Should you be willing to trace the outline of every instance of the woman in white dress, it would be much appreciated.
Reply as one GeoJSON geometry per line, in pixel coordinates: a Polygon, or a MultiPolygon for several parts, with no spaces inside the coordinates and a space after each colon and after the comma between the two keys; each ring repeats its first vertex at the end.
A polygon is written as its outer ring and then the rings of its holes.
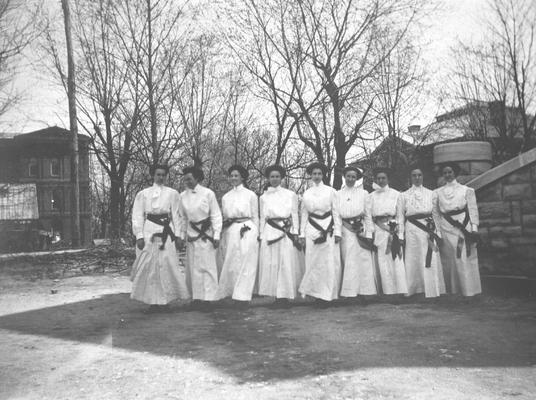
{"type": "Polygon", "coordinates": [[[478,231],[479,217],[475,193],[473,189],[457,182],[456,177],[459,173],[459,166],[454,163],[446,163],[441,167],[442,175],[447,184],[436,190],[439,210],[441,214],[440,226],[443,240],[443,244],[440,249],[441,258],[447,291],[455,294],[460,293],[464,296],[471,296],[481,293],[481,285],[476,244],[478,240],[478,231]]]}
{"type": "Polygon", "coordinates": [[[289,299],[295,299],[303,273],[303,256],[298,241],[298,230],[299,226],[298,211],[298,196],[292,191],[281,187],[281,182],[286,173],[283,167],[276,165],[272,165],[265,170],[265,176],[269,182],[269,186],[265,192],[260,198],[260,236],[261,242],[259,266],[259,295],[275,297],[274,308],[285,308],[290,306],[289,299]]]}
{"type": "Polygon", "coordinates": [[[299,288],[300,293],[304,296],[309,296],[316,299],[316,304],[321,307],[328,306],[329,302],[338,298],[341,278],[341,265],[339,244],[341,240],[341,222],[336,205],[336,190],[324,184],[323,179],[328,169],[322,163],[314,163],[309,165],[306,172],[311,176],[311,187],[304,192],[301,210],[300,245],[305,248],[305,273],[299,288]]]}
{"type": "Polygon", "coordinates": [[[369,213],[374,224],[374,243],[377,248],[376,261],[383,293],[387,295],[406,294],[407,290],[406,276],[403,258],[403,216],[401,212],[399,198],[401,193],[389,187],[389,170],[385,168],[378,168],[374,171],[375,183],[379,186],[376,190],[370,194],[369,213]]]}
{"type": "Polygon", "coordinates": [[[187,189],[181,193],[179,207],[181,218],[180,241],[182,246],[186,240],[187,267],[186,271],[187,281],[191,291],[193,300],[192,307],[204,311],[210,310],[212,302],[219,300],[218,291],[218,273],[216,259],[222,227],[222,216],[214,192],[200,184],[204,178],[204,172],[198,167],[188,167],[183,170],[183,181],[187,189]]]}
{"type": "Polygon", "coordinates": [[[131,298],[150,305],[149,312],[156,312],[165,310],[169,302],[178,299],[188,299],[190,295],[186,282],[185,272],[180,268],[176,248],[178,244],[175,234],[179,229],[179,192],[163,185],[168,173],[168,166],[158,165],[151,169],[154,185],[141,191],[136,195],[132,212],[132,227],[136,240],[136,259],[132,267],[131,278],[133,284],[131,298]]]}
{"type": "Polygon", "coordinates": [[[439,231],[440,219],[437,203],[437,193],[423,186],[423,173],[421,167],[413,166],[410,172],[412,187],[401,194],[401,210],[405,218],[405,263],[408,291],[408,295],[424,293],[425,297],[437,297],[446,292],[439,252],[441,242],[441,232],[439,231]]]}
{"type": "Polygon", "coordinates": [[[246,304],[251,300],[257,273],[258,259],[258,226],[259,222],[258,209],[258,200],[256,194],[243,186],[249,175],[248,171],[240,165],[235,165],[228,168],[229,179],[233,188],[222,197],[223,229],[223,240],[225,244],[225,249],[223,257],[223,263],[219,283],[219,298],[225,298],[230,297],[237,302],[246,304]]]}
{"type": "Polygon", "coordinates": [[[369,195],[361,186],[357,186],[356,181],[362,177],[362,173],[358,168],[350,166],[344,169],[345,186],[337,192],[337,207],[342,221],[341,253],[341,257],[343,274],[340,295],[344,297],[351,297],[371,295],[377,295],[376,277],[374,262],[372,237],[374,229],[370,214],[366,213],[369,195]]]}

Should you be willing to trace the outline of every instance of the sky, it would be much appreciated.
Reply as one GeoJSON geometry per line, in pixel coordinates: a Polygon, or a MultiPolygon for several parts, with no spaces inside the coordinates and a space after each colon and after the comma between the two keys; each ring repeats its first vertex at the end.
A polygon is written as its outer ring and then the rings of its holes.
{"type": "MultiPolygon", "coordinates": [[[[68,128],[67,100],[62,88],[58,87],[53,78],[42,67],[38,68],[33,66],[41,64],[35,48],[29,48],[20,61],[14,86],[22,97],[18,105],[0,119],[0,133],[5,132],[22,133],[54,125],[68,128]]],[[[426,26],[422,39],[426,46],[423,52],[423,61],[427,63],[432,74],[430,78],[430,87],[433,92],[440,87],[449,73],[451,62],[450,49],[459,41],[466,42],[476,40],[484,34],[481,25],[482,15],[487,0],[439,0],[439,10],[431,16],[424,22],[426,26]]],[[[423,110],[411,123],[424,126],[431,122],[436,114],[445,111],[438,108],[438,103],[432,94],[423,110]]],[[[59,7],[59,1],[46,0],[48,7],[59,7]]]]}

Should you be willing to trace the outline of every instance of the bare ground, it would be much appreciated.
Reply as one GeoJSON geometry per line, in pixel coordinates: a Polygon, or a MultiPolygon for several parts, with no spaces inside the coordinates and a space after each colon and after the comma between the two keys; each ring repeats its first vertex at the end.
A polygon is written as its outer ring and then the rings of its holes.
{"type": "MultiPolygon", "coordinates": [[[[376,302],[367,306],[347,305],[319,311],[304,303],[289,310],[270,310],[260,298],[247,310],[220,308],[210,313],[190,312],[177,303],[170,314],[150,315],[142,313],[146,307],[129,299],[130,284],[122,267],[104,269],[105,273],[90,269],[87,275],[72,273],[51,259],[13,261],[0,263],[0,399],[398,399],[536,399],[536,300],[484,296],[469,302],[451,296],[436,302],[420,301],[399,305],[376,302]]],[[[71,266],[89,263],[80,256],[71,266]]]]}

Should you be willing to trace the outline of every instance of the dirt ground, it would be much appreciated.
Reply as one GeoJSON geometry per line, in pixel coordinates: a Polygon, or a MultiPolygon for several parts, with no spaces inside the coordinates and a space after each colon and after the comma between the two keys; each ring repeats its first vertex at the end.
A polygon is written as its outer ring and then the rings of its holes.
{"type": "Polygon", "coordinates": [[[146,307],[129,299],[130,283],[125,271],[73,276],[58,274],[50,266],[4,262],[0,266],[0,399],[351,399],[536,399],[536,300],[484,296],[469,302],[451,296],[435,302],[419,301],[398,305],[376,302],[366,306],[348,305],[319,310],[305,303],[288,310],[272,310],[266,306],[266,300],[256,299],[252,307],[245,310],[220,308],[210,313],[191,312],[177,303],[169,314],[149,315],[142,312],[146,307]]]}

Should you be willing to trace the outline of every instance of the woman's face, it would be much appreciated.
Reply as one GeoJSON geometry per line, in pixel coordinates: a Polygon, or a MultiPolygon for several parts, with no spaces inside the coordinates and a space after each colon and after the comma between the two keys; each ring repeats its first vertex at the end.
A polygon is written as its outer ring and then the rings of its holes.
{"type": "Polygon", "coordinates": [[[387,174],[383,172],[378,172],[380,173],[377,173],[375,178],[376,180],[376,184],[381,187],[383,188],[384,187],[388,184],[388,178],[387,174]]]}
{"type": "Polygon", "coordinates": [[[349,170],[351,171],[347,171],[344,177],[345,179],[345,183],[347,187],[353,187],[355,184],[358,178],[356,171],[349,170]]]}
{"type": "Polygon", "coordinates": [[[192,173],[189,173],[183,176],[183,182],[187,188],[188,187],[190,189],[194,189],[198,182],[196,178],[194,177],[192,173]]]}
{"type": "Polygon", "coordinates": [[[313,182],[317,184],[321,182],[322,182],[324,175],[322,169],[318,168],[314,168],[311,174],[311,178],[313,182]]]}
{"type": "Polygon", "coordinates": [[[165,170],[158,168],[160,169],[156,169],[154,174],[153,177],[153,182],[158,185],[163,185],[167,174],[165,170]]]}
{"type": "Polygon", "coordinates": [[[282,181],[281,175],[279,171],[271,171],[269,175],[269,180],[270,186],[275,187],[279,186],[281,183],[281,179],[282,181]]]}
{"type": "Polygon", "coordinates": [[[236,170],[232,170],[229,176],[229,180],[232,186],[236,187],[243,183],[243,180],[241,174],[236,170]]]}
{"type": "Polygon", "coordinates": [[[446,182],[452,182],[455,178],[456,177],[454,172],[452,168],[449,166],[447,166],[443,168],[442,172],[443,178],[444,178],[446,182]]]}
{"type": "Polygon", "coordinates": [[[413,185],[417,186],[421,186],[423,182],[423,174],[421,170],[419,169],[415,169],[411,171],[411,180],[413,185]]]}

